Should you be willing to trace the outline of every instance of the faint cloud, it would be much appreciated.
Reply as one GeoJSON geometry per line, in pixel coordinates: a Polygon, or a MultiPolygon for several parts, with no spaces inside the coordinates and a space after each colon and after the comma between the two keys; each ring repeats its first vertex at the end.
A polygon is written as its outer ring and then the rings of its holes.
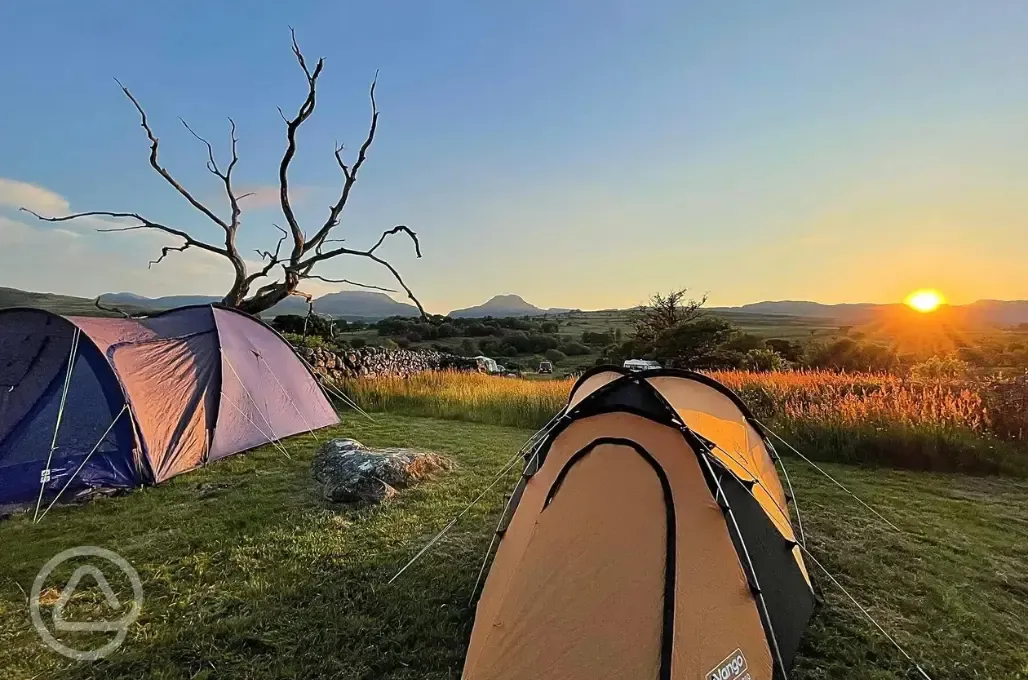
{"type": "MultiPolygon", "coordinates": [[[[25,207],[45,215],[69,213],[69,202],[57,193],[43,187],[8,179],[0,179],[0,270],[5,274],[5,284],[36,291],[59,291],[88,296],[115,290],[129,290],[146,295],[217,293],[227,291],[233,280],[233,267],[223,256],[194,247],[182,252],[171,252],[159,264],[150,266],[150,262],[159,258],[163,247],[182,245],[182,238],[157,230],[143,229],[122,233],[97,233],[95,229],[132,225],[133,221],[91,216],[56,225],[40,221],[16,210],[25,207]]],[[[265,205],[277,205],[277,189],[273,187],[252,187],[239,192],[258,190],[258,195],[247,200],[265,201],[265,205]]],[[[264,268],[264,262],[248,258],[245,263],[251,273],[264,268]]],[[[281,267],[276,267],[257,286],[281,276],[281,267]]],[[[301,198],[309,195],[310,189],[301,187],[294,193],[301,198]]]]}
{"type": "Polygon", "coordinates": [[[64,197],[46,188],[12,179],[0,178],[0,206],[18,209],[23,207],[45,215],[65,214],[69,209],[69,203],[64,197]]]}
{"type": "Polygon", "coordinates": [[[24,223],[0,216],[0,245],[9,246],[16,244],[21,244],[30,240],[33,233],[33,229],[24,223]]]}
{"type": "MultiPolygon", "coordinates": [[[[240,200],[240,207],[246,210],[264,210],[278,207],[280,203],[280,187],[271,185],[245,185],[236,188],[237,195],[252,194],[240,200]]],[[[289,192],[291,205],[302,205],[314,195],[314,187],[306,186],[290,186],[289,192]]]]}

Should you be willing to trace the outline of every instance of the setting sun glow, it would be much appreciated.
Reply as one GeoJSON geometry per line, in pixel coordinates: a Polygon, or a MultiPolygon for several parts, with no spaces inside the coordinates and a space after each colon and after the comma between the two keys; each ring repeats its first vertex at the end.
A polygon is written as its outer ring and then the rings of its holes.
{"type": "Polygon", "coordinates": [[[929,289],[924,289],[912,292],[905,300],[905,303],[913,309],[919,312],[925,313],[934,311],[945,302],[944,298],[938,291],[929,289]]]}

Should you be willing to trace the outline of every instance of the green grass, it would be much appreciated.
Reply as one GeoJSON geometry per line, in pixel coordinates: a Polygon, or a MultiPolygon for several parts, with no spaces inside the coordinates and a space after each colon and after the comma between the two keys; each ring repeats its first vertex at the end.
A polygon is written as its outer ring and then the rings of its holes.
{"type": "MultiPolygon", "coordinates": [[[[4,679],[56,678],[458,678],[474,614],[468,598],[508,484],[499,485],[431,552],[390,587],[385,581],[428,539],[480,491],[530,433],[526,429],[379,414],[375,424],[350,416],[331,434],[352,436],[369,445],[417,446],[452,455],[460,468],[403,494],[393,502],[372,509],[328,508],[312,493],[307,469],[315,447],[308,435],[286,441],[291,460],[269,447],[228,459],[163,485],[77,507],[58,508],[35,527],[22,515],[0,523],[0,666],[4,679]],[[82,544],[103,546],[124,555],[142,575],[146,597],[142,615],[121,650],[95,663],[72,663],[43,646],[30,624],[24,597],[41,565],[60,550],[82,544]]],[[[1028,484],[1022,481],[825,466],[910,534],[893,535],[813,470],[790,463],[812,550],[936,678],[1028,678],[1028,484]]],[[[825,599],[809,629],[793,680],[905,678],[902,659],[812,567],[825,599]]]]}

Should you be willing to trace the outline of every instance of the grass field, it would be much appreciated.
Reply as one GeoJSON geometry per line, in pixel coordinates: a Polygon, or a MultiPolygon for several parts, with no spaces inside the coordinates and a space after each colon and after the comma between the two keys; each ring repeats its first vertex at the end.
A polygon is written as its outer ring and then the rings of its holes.
{"type": "MultiPolygon", "coordinates": [[[[720,317],[733,324],[742,331],[763,337],[798,339],[838,333],[840,322],[836,320],[825,318],[756,313],[726,309],[716,309],[709,312],[713,315],[720,317]]],[[[619,327],[624,333],[629,333],[633,328],[633,313],[629,310],[615,310],[578,311],[547,316],[560,321],[563,332],[572,332],[579,336],[583,331],[600,332],[619,327]]]]}
{"type": "MultiPolygon", "coordinates": [[[[58,508],[35,527],[22,515],[0,523],[0,663],[4,679],[60,678],[324,678],[457,679],[472,622],[471,590],[508,483],[495,487],[438,546],[390,587],[385,582],[431,536],[481,491],[531,432],[517,428],[380,414],[375,424],[349,415],[331,434],[356,437],[367,445],[419,446],[454,456],[460,467],[380,508],[328,508],[311,493],[307,467],[316,445],[307,434],[285,442],[291,460],[270,447],[228,459],[163,485],[77,507],[58,508]],[[107,547],[127,558],[141,574],[145,594],[144,611],[121,650],[99,662],[70,662],[42,645],[29,621],[25,597],[40,566],[59,551],[82,543],[107,547]]],[[[812,551],[937,679],[1028,678],[1028,482],[1006,478],[980,478],[828,466],[829,471],[895,522],[905,533],[893,534],[815,472],[794,462],[790,466],[812,551]]],[[[907,677],[907,664],[837,591],[812,568],[823,597],[791,678],[799,680],[834,678],[866,680],[907,677]]],[[[95,607],[96,588],[83,603],[80,611],[95,607]]]]}

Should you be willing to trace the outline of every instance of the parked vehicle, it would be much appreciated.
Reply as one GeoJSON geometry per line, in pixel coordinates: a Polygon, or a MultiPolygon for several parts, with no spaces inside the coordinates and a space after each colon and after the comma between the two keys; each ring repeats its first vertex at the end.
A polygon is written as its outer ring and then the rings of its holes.
{"type": "Polygon", "coordinates": [[[632,371],[642,371],[662,368],[659,362],[651,360],[637,359],[630,359],[623,362],[623,367],[632,371]]]}
{"type": "Polygon", "coordinates": [[[539,363],[538,372],[541,374],[551,374],[553,371],[553,366],[552,362],[548,361],[543,361],[539,363]]]}

